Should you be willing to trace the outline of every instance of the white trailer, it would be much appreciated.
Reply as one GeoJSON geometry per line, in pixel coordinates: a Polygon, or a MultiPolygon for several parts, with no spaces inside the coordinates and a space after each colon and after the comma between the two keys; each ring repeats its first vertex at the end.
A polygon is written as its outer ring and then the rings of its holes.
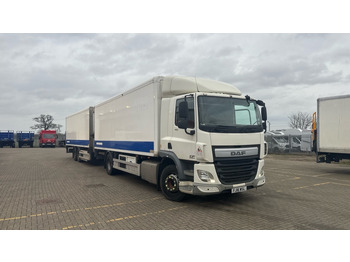
{"type": "Polygon", "coordinates": [[[144,180],[157,185],[168,199],[176,201],[182,200],[186,194],[200,195],[215,194],[225,192],[236,193],[261,186],[266,182],[263,169],[267,146],[264,140],[264,128],[266,131],[266,108],[262,101],[252,99],[248,96],[243,96],[237,88],[229,84],[217,81],[188,77],[166,76],[168,77],[156,77],[124,93],[67,118],[67,152],[72,152],[76,160],[92,161],[96,159],[104,159],[107,173],[112,176],[117,169],[140,177],[144,180]],[[82,127],[86,131],[79,131],[82,127]]]}
{"type": "Polygon", "coordinates": [[[319,98],[317,101],[317,114],[314,113],[313,126],[313,134],[314,132],[313,141],[313,151],[315,151],[317,156],[317,162],[325,162],[330,163],[333,161],[338,162],[343,159],[350,159],[350,113],[350,95],[344,95],[342,96],[319,98]],[[316,114],[318,119],[316,121],[316,114]]]}

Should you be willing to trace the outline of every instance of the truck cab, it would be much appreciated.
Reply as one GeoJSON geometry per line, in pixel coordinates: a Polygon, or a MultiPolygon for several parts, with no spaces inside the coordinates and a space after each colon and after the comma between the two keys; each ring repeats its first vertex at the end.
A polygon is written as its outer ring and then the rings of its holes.
{"type": "Polygon", "coordinates": [[[263,169],[264,163],[263,159],[267,152],[267,146],[264,140],[264,125],[266,118],[266,109],[261,101],[256,101],[252,99],[226,94],[198,92],[191,94],[182,95],[169,100],[169,114],[163,118],[170,117],[168,127],[162,135],[161,153],[173,159],[180,158],[180,163],[177,167],[177,178],[170,173],[166,188],[170,196],[172,189],[185,193],[199,195],[220,193],[226,191],[234,193],[261,186],[266,182],[263,169]],[[259,104],[264,108],[260,114],[259,104]]]}
{"type": "Polygon", "coordinates": [[[56,141],[57,137],[56,130],[41,130],[39,136],[39,147],[55,147],[56,145],[56,141]]]}

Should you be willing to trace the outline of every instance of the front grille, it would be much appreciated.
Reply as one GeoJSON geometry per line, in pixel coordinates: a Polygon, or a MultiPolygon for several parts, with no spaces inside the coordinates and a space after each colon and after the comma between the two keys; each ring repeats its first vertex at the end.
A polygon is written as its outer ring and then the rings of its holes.
{"type": "Polygon", "coordinates": [[[219,179],[222,184],[232,184],[243,183],[251,181],[255,178],[258,166],[258,159],[237,159],[235,160],[216,161],[215,165],[216,171],[218,175],[219,179]]]}

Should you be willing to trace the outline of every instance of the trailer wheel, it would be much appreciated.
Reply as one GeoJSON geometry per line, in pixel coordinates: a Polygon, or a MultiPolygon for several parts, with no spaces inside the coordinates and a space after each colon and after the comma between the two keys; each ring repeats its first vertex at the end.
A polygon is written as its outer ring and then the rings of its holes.
{"type": "Polygon", "coordinates": [[[73,152],[73,157],[74,161],[78,161],[78,155],[79,149],[76,147],[74,147],[73,152]]]}
{"type": "Polygon", "coordinates": [[[106,161],[106,171],[108,175],[115,175],[116,171],[113,167],[113,158],[112,154],[109,153],[107,156],[106,161]]]}
{"type": "Polygon", "coordinates": [[[177,170],[175,166],[173,165],[169,165],[163,169],[160,179],[160,186],[162,191],[166,198],[172,201],[176,201],[181,202],[185,197],[187,195],[179,191],[179,183],[177,170]]]}

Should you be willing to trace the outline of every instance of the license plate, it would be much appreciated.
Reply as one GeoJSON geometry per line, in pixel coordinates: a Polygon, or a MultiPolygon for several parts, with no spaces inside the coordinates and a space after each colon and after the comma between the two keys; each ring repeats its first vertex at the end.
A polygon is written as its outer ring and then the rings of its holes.
{"type": "Polygon", "coordinates": [[[234,194],[232,193],[237,193],[247,191],[247,187],[246,186],[243,186],[239,187],[235,187],[231,189],[231,193],[234,194]]]}

